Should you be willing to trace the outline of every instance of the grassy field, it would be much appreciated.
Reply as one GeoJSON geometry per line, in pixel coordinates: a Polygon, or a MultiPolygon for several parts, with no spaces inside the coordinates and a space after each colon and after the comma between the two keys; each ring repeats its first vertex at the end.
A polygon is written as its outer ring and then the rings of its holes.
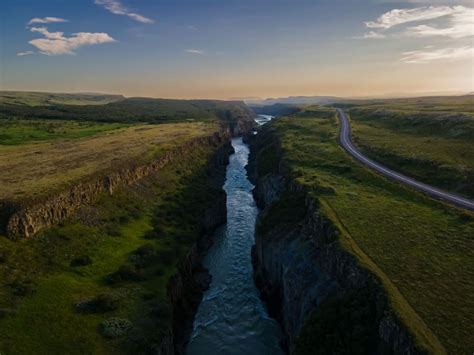
{"type": "Polygon", "coordinates": [[[437,105],[429,106],[434,99],[420,99],[397,103],[389,102],[372,105],[363,105],[352,108],[349,112],[352,120],[353,134],[356,144],[369,156],[388,166],[427,183],[473,198],[474,194],[474,154],[472,150],[472,144],[474,140],[474,114],[467,111],[474,106],[474,95],[462,98],[454,98],[443,105],[441,100],[437,105]]]}
{"type": "Polygon", "coordinates": [[[126,124],[114,123],[106,124],[94,122],[62,121],[63,120],[32,120],[11,119],[7,120],[0,120],[0,145],[16,145],[34,142],[61,139],[66,139],[83,138],[95,135],[99,133],[126,127],[126,124]]]}
{"type": "Polygon", "coordinates": [[[169,277],[175,273],[175,264],[189,249],[201,232],[202,211],[222,192],[210,182],[205,166],[212,151],[212,147],[195,147],[189,155],[168,165],[158,174],[145,178],[135,185],[125,187],[110,196],[103,194],[94,205],[81,208],[73,218],[31,239],[19,243],[0,236],[0,352],[6,354],[98,354],[153,353],[159,344],[169,321],[170,311],[166,298],[166,287],[169,277]],[[117,317],[132,328],[125,334],[111,338],[104,337],[104,322],[117,317]]]}
{"type": "Polygon", "coordinates": [[[357,256],[361,263],[379,277],[390,297],[391,303],[402,320],[415,335],[420,345],[442,351],[443,346],[452,354],[467,354],[472,352],[474,341],[472,325],[474,321],[474,300],[468,296],[474,294],[474,214],[451,208],[389,181],[366,169],[351,159],[337,143],[338,125],[334,111],[315,107],[289,117],[277,120],[268,126],[274,128],[282,143],[284,159],[295,179],[308,188],[313,197],[319,201],[323,213],[328,216],[341,231],[340,245],[357,256]]]}
{"type": "MultiPolygon", "coordinates": [[[[207,206],[222,194],[208,174],[207,163],[215,147],[194,145],[186,155],[130,186],[124,186],[114,190],[113,197],[105,193],[98,196],[93,204],[80,207],[71,218],[18,243],[0,235],[0,353],[13,354],[85,354],[155,353],[170,320],[170,311],[166,295],[167,282],[176,271],[176,265],[190,249],[203,230],[203,214],[207,206]]],[[[243,103],[194,100],[129,99],[98,105],[76,96],[61,95],[48,98],[15,94],[7,100],[2,96],[0,114],[0,201],[26,202],[52,195],[82,181],[114,171],[150,162],[197,137],[208,136],[222,128],[230,128],[253,123],[253,115],[243,103]]]]}
{"type": "Polygon", "coordinates": [[[464,95],[462,96],[444,96],[422,97],[412,98],[390,99],[353,100],[339,100],[339,102],[336,106],[342,105],[348,107],[355,107],[362,106],[373,109],[393,109],[403,111],[417,111],[436,112],[440,113],[445,112],[453,112],[474,113],[474,95],[464,95]]]}
{"type": "Polygon", "coordinates": [[[0,105],[17,105],[40,106],[44,106],[61,104],[66,105],[97,105],[110,103],[124,99],[122,95],[95,94],[79,93],[72,94],[66,93],[52,93],[38,92],[16,91],[0,91],[0,105]]]}
{"type": "Polygon", "coordinates": [[[0,145],[0,200],[20,200],[37,198],[61,190],[77,181],[131,164],[146,163],[175,146],[194,137],[208,135],[218,129],[216,124],[199,122],[153,125],[143,125],[125,126],[118,124],[96,124],[58,121],[52,124],[53,133],[48,133],[49,121],[37,121],[25,123],[26,121],[13,121],[5,133],[10,143],[15,141],[16,145],[0,145]],[[20,139],[25,135],[54,138],[47,141],[29,141],[25,139],[25,144],[20,144],[20,139]]]}

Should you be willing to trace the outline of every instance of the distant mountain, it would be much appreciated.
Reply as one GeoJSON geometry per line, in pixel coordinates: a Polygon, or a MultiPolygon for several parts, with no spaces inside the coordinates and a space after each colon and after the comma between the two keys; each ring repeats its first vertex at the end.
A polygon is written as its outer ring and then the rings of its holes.
{"type": "Polygon", "coordinates": [[[296,105],[317,104],[323,104],[321,105],[336,103],[334,102],[342,101],[342,98],[331,96],[289,96],[291,97],[273,98],[268,98],[264,100],[245,100],[246,104],[255,106],[256,105],[266,105],[264,106],[278,104],[296,105]]]}
{"type": "Polygon", "coordinates": [[[384,99],[411,98],[431,97],[452,96],[462,96],[467,94],[462,91],[446,90],[448,91],[441,91],[419,92],[413,92],[409,93],[405,92],[398,92],[386,93],[382,95],[375,96],[359,97],[352,97],[355,99],[379,99],[377,98],[384,99]]]}
{"type": "Polygon", "coordinates": [[[243,102],[252,101],[260,101],[264,100],[260,97],[252,96],[248,96],[244,97],[232,97],[228,98],[228,100],[233,101],[245,101],[243,102]]]}
{"type": "Polygon", "coordinates": [[[275,98],[259,99],[255,99],[249,98],[244,100],[247,105],[254,106],[265,106],[277,104],[296,105],[302,105],[315,104],[324,105],[333,104],[339,102],[346,102],[349,100],[363,100],[386,99],[419,98],[424,97],[458,96],[467,95],[473,95],[474,92],[466,93],[455,91],[439,91],[437,92],[402,93],[392,93],[380,95],[354,96],[347,97],[325,96],[295,96],[275,98]]]}

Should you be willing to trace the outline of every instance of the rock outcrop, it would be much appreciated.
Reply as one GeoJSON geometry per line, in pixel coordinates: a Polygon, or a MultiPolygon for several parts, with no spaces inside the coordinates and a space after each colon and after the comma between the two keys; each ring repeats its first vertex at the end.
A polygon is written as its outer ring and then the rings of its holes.
{"type": "MultiPolygon", "coordinates": [[[[318,201],[311,198],[302,186],[291,180],[280,158],[274,169],[263,176],[258,175],[259,156],[268,146],[269,139],[278,147],[278,137],[268,129],[252,140],[250,174],[256,187],[253,193],[262,211],[257,222],[256,243],[253,250],[254,278],[271,315],[280,322],[286,336],[285,347],[290,353],[306,352],[315,345],[320,353],[364,353],[413,354],[424,353],[416,345],[413,337],[398,319],[390,305],[386,293],[377,277],[360,263],[357,257],[343,248],[339,239],[340,231],[318,206],[318,201]],[[341,319],[333,319],[336,314],[341,319]]],[[[277,155],[282,153],[276,149],[277,155]]]]}
{"type": "MultiPolygon", "coordinates": [[[[168,297],[172,310],[172,321],[157,353],[165,355],[184,354],[191,333],[195,314],[202,299],[203,293],[210,285],[211,276],[202,265],[202,259],[212,243],[212,239],[215,229],[226,222],[227,217],[226,200],[226,193],[222,190],[218,197],[203,211],[202,224],[202,233],[197,242],[179,264],[177,268],[178,272],[168,281],[168,297]]],[[[224,185],[226,168],[229,162],[229,155],[234,152],[229,140],[221,146],[208,164],[207,171],[210,178],[221,189],[224,185]]]]}
{"type": "Polygon", "coordinates": [[[171,150],[159,157],[155,161],[144,165],[128,166],[103,176],[92,178],[87,181],[80,182],[66,190],[43,200],[19,204],[13,204],[1,209],[3,213],[0,217],[5,234],[12,239],[30,238],[41,230],[57,224],[70,216],[82,205],[92,203],[98,194],[105,193],[113,194],[114,190],[121,186],[132,184],[144,177],[158,171],[173,160],[180,157],[199,145],[209,145],[217,148],[229,141],[229,136],[225,133],[216,133],[210,136],[195,138],[186,143],[171,150]]]}

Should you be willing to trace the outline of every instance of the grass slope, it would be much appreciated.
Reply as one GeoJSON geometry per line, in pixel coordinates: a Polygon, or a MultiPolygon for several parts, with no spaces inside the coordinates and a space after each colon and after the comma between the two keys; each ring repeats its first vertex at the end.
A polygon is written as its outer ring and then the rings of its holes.
{"type": "Polygon", "coordinates": [[[212,151],[211,147],[196,147],[187,157],[168,165],[158,174],[142,180],[137,184],[123,188],[112,196],[104,195],[93,205],[83,207],[74,218],[29,240],[19,243],[0,237],[0,346],[0,352],[8,354],[48,354],[57,353],[80,354],[88,353],[101,354],[150,353],[155,352],[169,323],[170,311],[166,297],[166,287],[169,277],[175,273],[175,265],[189,249],[201,232],[202,211],[222,192],[211,183],[205,168],[212,151]],[[99,332],[101,321],[116,317],[130,321],[133,326],[128,334],[112,339],[105,338],[99,332]],[[117,301],[114,309],[99,309],[93,312],[80,313],[74,305],[81,301],[93,299],[100,294],[117,301]],[[84,256],[90,257],[91,263],[84,266],[71,267],[71,261],[84,256]]]}
{"type": "Polygon", "coordinates": [[[445,347],[449,353],[457,354],[470,353],[474,345],[473,328],[474,302],[470,296],[474,291],[474,216],[470,213],[454,209],[425,197],[409,189],[392,182],[366,169],[350,158],[337,143],[338,125],[333,111],[316,107],[271,123],[281,140],[285,160],[294,178],[307,187],[314,198],[320,201],[321,209],[341,230],[341,244],[381,279],[400,318],[416,336],[419,343],[435,352],[445,347]]]}

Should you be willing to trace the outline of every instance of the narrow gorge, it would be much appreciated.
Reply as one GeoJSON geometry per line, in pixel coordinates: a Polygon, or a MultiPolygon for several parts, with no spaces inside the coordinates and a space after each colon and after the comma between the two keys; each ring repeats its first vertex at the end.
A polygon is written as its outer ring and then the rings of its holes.
{"type": "Polygon", "coordinates": [[[253,282],[250,252],[254,241],[254,227],[258,210],[251,193],[253,186],[248,180],[245,168],[247,164],[249,152],[247,145],[242,142],[242,138],[234,138],[232,142],[235,152],[230,158],[224,190],[227,194],[227,224],[219,228],[213,238],[213,244],[204,257],[203,264],[209,271],[212,277],[209,289],[205,292],[195,318],[192,336],[186,352],[191,355],[208,354],[283,354],[279,344],[281,335],[278,323],[269,317],[266,308],[261,302],[258,291],[253,282]]]}
{"type": "Polygon", "coordinates": [[[277,136],[270,127],[266,127],[259,134],[251,139],[251,160],[248,170],[255,187],[254,195],[261,212],[257,221],[256,243],[252,251],[255,281],[272,316],[280,322],[285,336],[284,345],[286,351],[297,354],[316,353],[360,353],[413,354],[424,353],[423,349],[418,348],[412,336],[399,320],[391,307],[379,280],[350,253],[341,247],[338,241],[341,232],[327,215],[321,212],[318,201],[309,196],[304,187],[292,178],[289,170],[282,160],[282,150],[277,136]]]}

